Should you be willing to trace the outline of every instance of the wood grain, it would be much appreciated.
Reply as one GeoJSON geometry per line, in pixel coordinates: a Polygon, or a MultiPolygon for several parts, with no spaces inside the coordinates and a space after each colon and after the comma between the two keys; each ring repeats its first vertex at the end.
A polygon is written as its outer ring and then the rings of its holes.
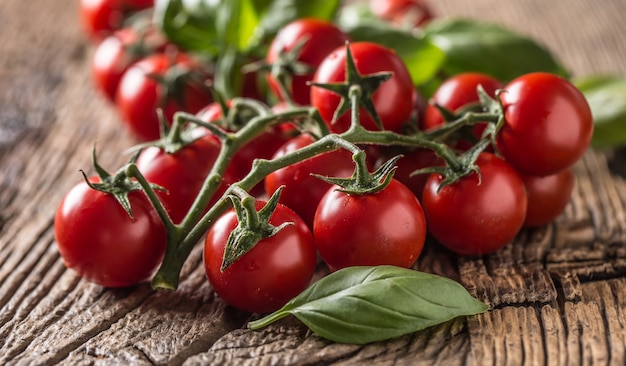
{"type": "MultiPolygon", "coordinates": [[[[135,364],[139,365],[272,364],[356,364],[405,365],[529,364],[533,365],[626,364],[626,184],[619,169],[626,156],[623,152],[590,151],[576,167],[576,189],[566,212],[549,226],[522,232],[511,244],[492,256],[459,259],[430,242],[415,268],[458,279],[471,293],[492,306],[490,312],[464,320],[459,319],[398,339],[362,346],[330,343],[316,336],[291,317],[259,331],[246,330],[245,323],[254,316],[228,307],[212,292],[202,269],[200,248],[195,249],[184,268],[180,288],[174,292],[153,292],[147,284],[120,290],[107,290],[82,280],[65,268],[56,249],[53,233],[54,212],[64,193],[80,179],[79,169],[89,170],[91,149],[96,145],[101,164],[113,170],[128,158],[122,152],[133,144],[112,107],[92,89],[88,66],[94,47],[83,38],[77,20],[75,0],[38,1],[4,0],[0,3],[0,364],[135,364]]],[[[626,74],[626,23],[622,21],[626,3],[612,0],[524,1],[517,2],[443,0],[430,2],[439,15],[483,19],[501,24],[541,41],[578,76],[603,73],[626,74]]]]}

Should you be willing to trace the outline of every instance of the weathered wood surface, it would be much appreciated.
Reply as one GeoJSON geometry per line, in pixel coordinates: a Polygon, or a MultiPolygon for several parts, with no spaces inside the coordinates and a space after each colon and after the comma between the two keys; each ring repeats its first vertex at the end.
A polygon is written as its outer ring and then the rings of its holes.
{"type": "MultiPolygon", "coordinates": [[[[124,290],[108,290],[84,281],[65,269],[56,249],[53,234],[53,214],[63,194],[81,178],[77,169],[89,169],[91,148],[96,141],[102,165],[113,169],[127,158],[120,153],[133,143],[120,127],[113,109],[92,91],[87,67],[93,49],[83,38],[77,24],[75,0],[38,1],[4,0],[0,1],[0,364],[289,364],[461,364],[626,364],[626,184],[614,166],[622,166],[619,154],[591,152],[576,166],[576,190],[568,209],[553,225],[523,233],[500,253],[479,259],[456,258],[430,242],[416,268],[452,277],[465,285],[473,294],[493,307],[488,313],[465,320],[459,320],[390,341],[363,346],[334,344],[316,337],[291,318],[255,333],[244,328],[249,315],[225,306],[212,292],[201,267],[200,249],[194,252],[186,265],[179,291],[168,293],[153,293],[147,284],[124,290]]],[[[626,2],[609,0],[531,0],[511,2],[488,0],[443,0],[431,2],[438,14],[479,18],[497,22],[535,38],[552,50],[575,74],[610,73],[626,74],[626,2]]]]}

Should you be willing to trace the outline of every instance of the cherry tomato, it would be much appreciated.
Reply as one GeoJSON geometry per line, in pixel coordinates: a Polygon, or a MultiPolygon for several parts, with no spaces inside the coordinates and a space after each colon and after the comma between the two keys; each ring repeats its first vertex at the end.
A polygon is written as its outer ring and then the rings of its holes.
{"type": "MultiPolygon", "coordinates": [[[[278,226],[286,222],[295,223],[285,227],[276,234],[260,241],[249,251],[222,272],[220,269],[228,237],[238,223],[235,212],[231,209],[217,220],[206,236],[204,248],[204,264],[208,278],[215,292],[229,304],[245,311],[263,313],[275,311],[301,292],[308,286],[315,271],[316,261],[316,253],[311,232],[299,216],[285,206],[278,204],[270,219],[272,225],[278,226]]],[[[263,207],[265,203],[257,200],[257,210],[263,207]]]]}
{"type": "Polygon", "coordinates": [[[590,108],[583,94],[567,80],[553,74],[537,72],[518,77],[505,86],[501,99],[504,110],[505,122],[498,135],[498,146],[504,157],[521,174],[542,176],[551,175],[572,165],[581,158],[590,143],[593,132],[593,122],[590,108]]]}
{"type": "Polygon", "coordinates": [[[412,94],[413,106],[413,112],[411,120],[417,122],[417,128],[422,128],[420,127],[423,123],[423,122],[428,104],[426,100],[422,94],[418,90],[414,89],[412,94]]]}
{"type": "MultiPolygon", "coordinates": [[[[207,176],[211,170],[216,160],[220,150],[220,142],[214,135],[204,135],[175,153],[171,154],[158,147],[152,146],[143,150],[136,161],[137,166],[147,180],[166,189],[168,191],[156,191],[162,201],[169,210],[169,214],[174,223],[180,223],[189,210],[196,198],[207,176]]],[[[226,170],[222,178],[223,183],[213,196],[207,209],[225,192],[227,186],[237,181],[239,173],[230,165],[226,170]]]]}
{"type": "Polygon", "coordinates": [[[166,43],[164,38],[154,30],[140,37],[136,30],[132,28],[124,28],[117,31],[113,34],[105,38],[96,48],[92,59],[91,70],[95,86],[105,97],[114,103],[118,85],[123,74],[134,62],[148,55],[164,49],[166,43]]]}
{"type": "MultiPolygon", "coordinates": [[[[354,164],[351,153],[346,150],[338,149],[288,166],[271,173],[265,178],[265,190],[268,195],[272,195],[278,188],[284,185],[279,201],[293,210],[312,228],[313,220],[318,203],[322,197],[332,185],[310,174],[316,174],[335,177],[350,177],[354,171],[354,164]]],[[[293,138],[287,142],[274,154],[273,158],[278,158],[311,144],[314,140],[310,135],[304,134],[293,138]]]]}
{"type": "Polygon", "coordinates": [[[317,209],[314,220],[314,232],[315,244],[322,258],[332,272],[349,266],[366,265],[393,265],[408,268],[414,264],[422,251],[426,235],[426,223],[421,205],[413,193],[399,181],[392,179],[388,186],[376,193],[359,195],[348,194],[338,190],[336,186],[330,188],[321,200],[317,209]]]}
{"type": "MultiPolygon", "coordinates": [[[[410,75],[404,63],[393,51],[375,43],[365,42],[355,42],[350,45],[350,49],[357,68],[361,76],[381,72],[392,72],[394,76],[381,84],[372,97],[373,103],[382,123],[384,129],[400,132],[403,125],[409,121],[414,108],[413,98],[414,90],[410,75]]],[[[335,124],[329,124],[341,100],[340,96],[331,91],[318,87],[311,87],[311,104],[318,109],[323,118],[334,132],[344,132],[350,127],[350,111],[339,117],[335,124]]],[[[337,83],[346,81],[346,47],[342,46],[335,50],[322,61],[313,78],[315,83],[337,83]]],[[[363,127],[370,130],[379,130],[369,114],[360,107],[360,121],[363,127]]]]}
{"type": "MultiPolygon", "coordinates": [[[[480,84],[490,97],[495,98],[496,91],[503,88],[503,84],[498,80],[488,75],[480,73],[467,72],[455,75],[445,80],[437,89],[431,99],[435,103],[453,112],[459,112],[461,109],[469,107],[479,102],[479,97],[477,93],[477,88],[480,84]]],[[[440,112],[433,104],[429,104],[426,108],[424,118],[420,124],[420,129],[426,131],[438,127],[444,123],[444,119],[440,112]]],[[[486,126],[484,123],[478,123],[472,129],[472,136],[479,140],[486,126]]],[[[458,140],[451,145],[461,150],[466,150],[473,145],[471,141],[458,140]]]]}
{"type": "MultiPolygon", "coordinates": [[[[349,36],[332,23],[320,19],[308,18],[302,18],[294,21],[283,27],[277,34],[270,45],[266,58],[267,64],[273,64],[279,59],[281,52],[289,52],[301,42],[305,42],[296,60],[309,66],[313,69],[309,74],[292,76],[291,84],[292,100],[301,105],[310,105],[310,87],[306,84],[312,79],[314,70],[318,67],[326,55],[338,47],[342,46],[349,40],[349,36]]],[[[275,95],[284,100],[278,81],[269,73],[267,77],[269,86],[275,95]]]]}
{"type": "MultiPolygon", "coordinates": [[[[479,73],[468,72],[455,75],[445,80],[436,90],[431,99],[435,103],[453,112],[455,112],[462,108],[479,102],[479,97],[477,93],[477,88],[480,84],[490,97],[495,98],[496,90],[502,89],[504,85],[498,80],[488,75],[479,73]]],[[[444,123],[444,119],[440,112],[434,105],[431,104],[426,107],[426,113],[423,122],[420,126],[422,130],[428,130],[436,127],[444,123]]]]}
{"type": "Polygon", "coordinates": [[[115,30],[122,28],[124,22],[130,13],[149,8],[154,6],[154,0],[80,0],[79,5],[79,16],[83,30],[88,37],[94,40],[99,40],[109,35],[115,30]]]}
{"type": "Polygon", "coordinates": [[[157,140],[160,136],[160,126],[156,110],[161,107],[168,122],[171,123],[174,113],[178,111],[193,113],[197,112],[212,101],[212,96],[209,90],[202,85],[200,80],[194,81],[187,79],[191,73],[197,73],[198,78],[206,80],[208,76],[184,53],[179,53],[175,55],[158,53],[149,56],[132,65],[124,74],[119,84],[116,99],[116,104],[123,121],[136,138],[142,141],[157,140]]]}
{"type": "MultiPolygon", "coordinates": [[[[56,212],[54,228],[58,249],[67,267],[75,271],[87,280],[106,287],[126,287],[148,279],[160,264],[164,255],[166,243],[166,235],[164,226],[143,192],[135,191],[128,194],[133,214],[132,219],[112,195],[92,189],[83,181],[74,187],[65,195],[56,212]]],[[[89,178],[93,182],[98,182],[99,178],[89,178]]]]}
{"type": "Polygon", "coordinates": [[[418,200],[421,200],[422,192],[429,174],[410,175],[416,170],[430,167],[439,166],[444,164],[443,160],[436,155],[432,150],[423,148],[409,150],[403,149],[393,149],[385,154],[380,160],[386,161],[394,155],[402,154],[403,156],[396,162],[397,168],[394,174],[394,178],[402,183],[414,193],[418,200]]]}
{"type": "Polygon", "coordinates": [[[502,159],[490,153],[481,153],[476,162],[480,170],[480,182],[477,173],[472,173],[456,182],[440,189],[443,178],[440,174],[432,174],[426,182],[422,197],[422,202],[430,232],[437,241],[457,254],[466,255],[479,255],[493,253],[508,243],[518,234],[525,220],[528,200],[524,183],[518,173],[502,159]]]}
{"type": "Polygon", "coordinates": [[[551,175],[543,177],[522,175],[528,194],[528,207],[524,227],[536,227],[545,225],[552,221],[562,213],[569,202],[573,191],[575,181],[573,171],[570,167],[561,171],[551,175]]]}
{"type": "Polygon", "coordinates": [[[422,26],[435,17],[430,7],[422,0],[369,0],[369,6],[373,14],[380,18],[391,22],[396,25],[409,27],[409,28],[422,26]]]}

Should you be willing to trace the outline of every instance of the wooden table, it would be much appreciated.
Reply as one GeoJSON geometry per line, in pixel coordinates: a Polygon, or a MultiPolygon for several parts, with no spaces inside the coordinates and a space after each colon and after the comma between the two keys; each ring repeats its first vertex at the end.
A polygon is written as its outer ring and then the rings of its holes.
{"type": "MultiPolygon", "coordinates": [[[[493,307],[489,312],[466,320],[461,319],[390,341],[363,346],[330,343],[314,335],[293,319],[287,319],[258,332],[245,329],[249,315],[228,307],[214,295],[205,278],[198,248],[193,252],[184,269],[180,288],[174,292],[153,292],[147,284],[127,289],[110,290],[88,283],[65,268],[54,244],[53,215],[62,195],[81,178],[79,169],[90,169],[90,152],[95,142],[102,165],[113,170],[128,158],[120,152],[134,143],[121,128],[114,110],[93,90],[87,66],[94,48],[84,40],[77,23],[76,0],[37,1],[1,0],[0,5],[0,364],[292,364],[550,364],[622,364],[626,363],[626,185],[619,171],[620,154],[590,151],[576,167],[576,189],[566,212],[549,226],[521,233],[515,241],[495,255],[475,259],[457,258],[433,245],[428,245],[416,268],[452,277],[493,307]]],[[[530,36],[547,46],[577,76],[602,73],[626,74],[626,2],[611,0],[531,0],[506,2],[491,0],[442,0],[430,2],[439,15],[471,17],[496,22],[530,36]]]]}

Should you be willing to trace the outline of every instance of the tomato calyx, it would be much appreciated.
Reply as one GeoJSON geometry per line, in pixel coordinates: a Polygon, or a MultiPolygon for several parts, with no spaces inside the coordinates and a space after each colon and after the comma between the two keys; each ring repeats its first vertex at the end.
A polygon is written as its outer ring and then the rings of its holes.
{"type": "Polygon", "coordinates": [[[311,36],[303,36],[289,51],[283,47],[280,51],[277,59],[273,63],[269,63],[265,60],[260,60],[254,63],[245,66],[242,72],[267,72],[277,81],[280,89],[280,97],[284,98],[289,104],[295,104],[292,96],[293,92],[291,87],[293,77],[299,75],[307,75],[314,72],[314,67],[306,63],[299,60],[303,48],[309,40],[311,36]]]}
{"type": "Polygon", "coordinates": [[[469,105],[456,112],[450,110],[439,105],[434,104],[444,118],[444,124],[432,131],[424,133],[424,137],[430,140],[446,141],[451,138],[463,138],[465,133],[472,134],[466,127],[472,127],[479,123],[487,123],[478,141],[475,136],[471,136],[472,146],[459,155],[452,166],[450,159],[445,159],[446,165],[440,166],[428,167],[411,172],[410,176],[434,173],[442,175],[444,178],[438,190],[456,182],[465,176],[474,172],[478,174],[480,184],[480,169],[475,163],[479,155],[490,146],[497,151],[496,139],[498,132],[504,123],[504,110],[499,95],[505,91],[500,90],[496,92],[496,98],[491,98],[480,84],[477,90],[479,98],[479,103],[469,105]]]}
{"type": "MultiPolygon", "coordinates": [[[[390,79],[394,74],[390,72],[379,72],[363,75],[359,72],[354,61],[350,47],[350,43],[346,41],[346,79],[344,82],[332,83],[321,83],[311,82],[310,85],[328,90],[339,95],[341,99],[332,117],[331,124],[335,124],[339,117],[352,108],[358,110],[358,106],[362,107],[372,118],[379,130],[383,130],[383,125],[379,115],[375,108],[372,97],[381,84],[390,79]],[[357,103],[352,102],[356,97],[357,103]]],[[[353,118],[351,122],[354,125],[359,123],[358,119],[353,118]]]]}
{"type": "Polygon", "coordinates": [[[136,39],[128,43],[123,46],[128,55],[131,60],[139,60],[144,57],[166,48],[168,47],[166,38],[146,19],[142,18],[138,18],[137,21],[132,22],[128,29],[136,33],[136,39]]]}
{"type": "Polygon", "coordinates": [[[352,155],[355,162],[355,170],[352,176],[347,178],[330,177],[314,174],[314,176],[327,182],[338,186],[337,190],[347,194],[357,195],[372,194],[380,191],[386,188],[389,184],[397,167],[396,163],[403,155],[395,156],[383,163],[379,168],[372,172],[367,169],[366,156],[364,152],[359,152],[352,155]]]}
{"type": "MultiPolygon", "coordinates": [[[[135,162],[138,154],[134,155],[128,164],[119,169],[116,173],[112,175],[99,164],[96,157],[96,148],[92,149],[92,162],[100,180],[98,183],[90,181],[84,170],[80,170],[86,183],[90,188],[104,193],[111,194],[124,209],[130,218],[134,218],[130,201],[128,196],[131,192],[144,189],[140,183],[129,176],[127,172],[127,167],[135,162]]],[[[164,190],[164,188],[154,184],[150,184],[150,188],[158,190],[164,190]]]]}
{"type": "Polygon", "coordinates": [[[170,61],[168,66],[164,73],[147,73],[146,76],[157,82],[159,86],[158,91],[158,106],[162,108],[170,101],[175,101],[180,106],[180,110],[185,110],[187,103],[185,99],[185,91],[190,85],[200,90],[206,90],[209,94],[210,88],[207,81],[209,74],[199,67],[191,67],[183,62],[177,62],[177,55],[178,51],[174,50],[168,54],[170,61]]]}
{"type": "Polygon", "coordinates": [[[257,211],[255,205],[256,199],[248,194],[244,189],[233,189],[233,194],[229,196],[232,202],[239,222],[236,228],[230,233],[225,247],[224,254],[220,270],[222,272],[253,248],[257,243],[276,234],[285,227],[294,224],[294,222],[285,222],[277,226],[268,223],[278,204],[280,194],[282,186],[270,197],[263,208],[257,211]]]}
{"type": "Polygon", "coordinates": [[[504,114],[502,105],[499,96],[502,90],[496,91],[496,98],[491,98],[482,86],[478,84],[477,91],[479,102],[470,104],[455,112],[436,103],[433,103],[444,119],[444,124],[433,130],[425,134],[428,139],[436,139],[442,141],[461,138],[476,143],[476,138],[468,129],[479,123],[486,123],[486,127],[482,133],[481,139],[489,137],[494,147],[497,132],[501,127],[504,121],[504,114]]]}

